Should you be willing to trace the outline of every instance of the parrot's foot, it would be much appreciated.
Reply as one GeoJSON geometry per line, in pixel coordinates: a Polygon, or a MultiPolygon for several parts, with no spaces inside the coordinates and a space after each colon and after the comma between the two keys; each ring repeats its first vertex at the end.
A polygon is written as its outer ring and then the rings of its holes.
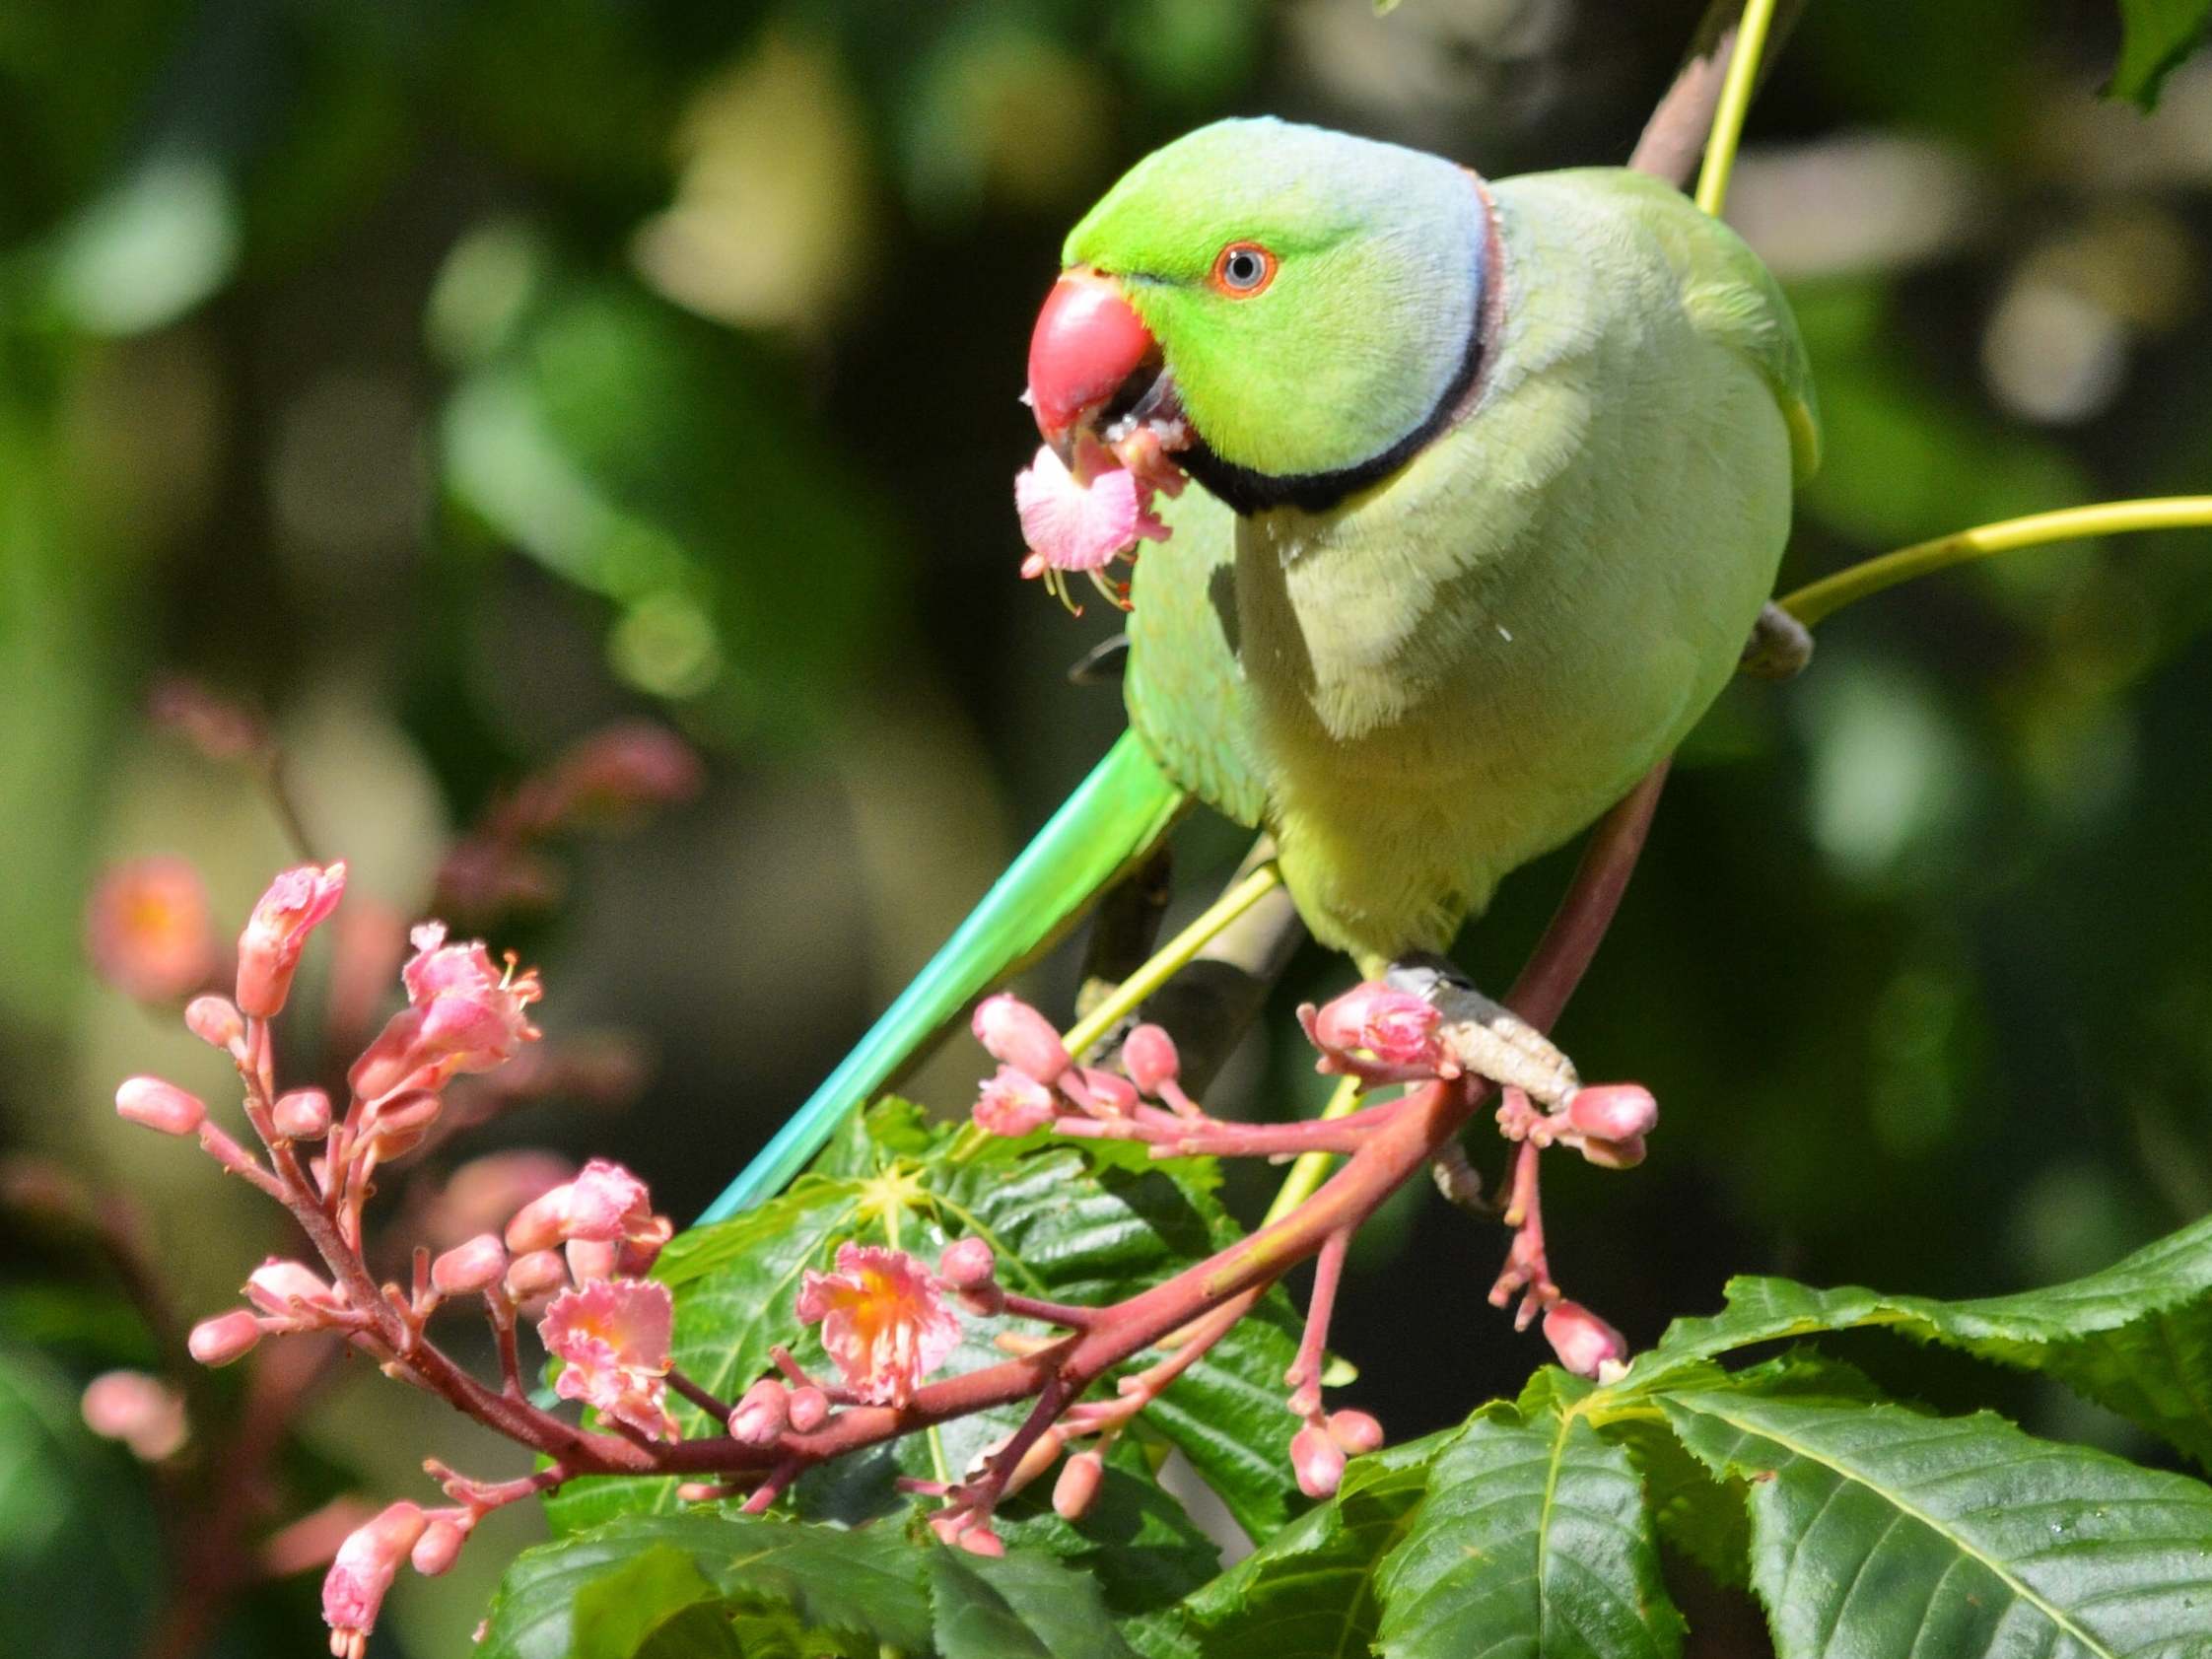
{"type": "Polygon", "coordinates": [[[1776,681],[1792,678],[1809,665],[1815,645],[1809,628],[1771,601],[1763,606],[1739,661],[1739,671],[1760,678],[1776,681]]]}
{"type": "Polygon", "coordinates": [[[1518,1089],[1549,1110],[1561,1110],[1582,1085],[1574,1065],[1550,1039],[1506,1007],[1478,992],[1449,962],[1424,953],[1394,962],[1385,976],[1390,988],[1417,995],[1439,1006],[1445,1019],[1437,1034],[1445,1050],[1464,1071],[1486,1078],[1504,1088],[1518,1089]]]}

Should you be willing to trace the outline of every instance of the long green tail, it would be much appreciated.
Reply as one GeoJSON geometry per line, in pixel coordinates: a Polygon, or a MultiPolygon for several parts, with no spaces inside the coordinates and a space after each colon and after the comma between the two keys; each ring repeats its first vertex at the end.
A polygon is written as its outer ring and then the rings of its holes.
{"type": "Polygon", "coordinates": [[[1132,733],[1125,733],[993,886],[973,911],[850,1053],[699,1219],[709,1223],[751,1208],[785,1187],[828,1141],[849,1112],[867,1100],[974,998],[1052,945],[1115,878],[1157,844],[1190,797],[1167,778],[1132,733]]]}

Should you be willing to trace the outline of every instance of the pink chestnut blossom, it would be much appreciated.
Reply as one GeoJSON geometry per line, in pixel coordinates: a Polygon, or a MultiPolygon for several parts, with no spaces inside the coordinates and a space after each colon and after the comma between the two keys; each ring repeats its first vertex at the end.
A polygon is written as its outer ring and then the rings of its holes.
{"type": "Polygon", "coordinates": [[[111,864],[96,885],[86,912],[86,942],[95,970],[104,982],[141,1002],[167,1002],[199,989],[215,972],[217,945],[207,892],[195,867],[182,858],[156,855],[111,864]]]}
{"type": "Polygon", "coordinates": [[[265,1313],[280,1318],[298,1317],[295,1301],[312,1309],[333,1306],[334,1293],[330,1284],[303,1264],[293,1260],[271,1256],[252,1272],[244,1285],[245,1297],[265,1313]]]}
{"type": "Polygon", "coordinates": [[[393,1017],[349,1071],[350,1086],[366,1101],[375,1103],[406,1090],[436,1091],[457,1073],[488,1071],[512,1058],[520,1045],[541,1035],[527,1019],[526,1008],[543,995],[535,970],[516,973],[511,957],[505,973],[495,968],[482,941],[447,945],[445,924],[430,921],[410,933],[417,952],[401,972],[411,1004],[393,1017]]]}
{"type": "Polygon", "coordinates": [[[1020,568],[1024,578],[1034,578],[1048,571],[1092,572],[1135,550],[1141,539],[1165,541],[1170,531],[1149,508],[1153,482],[1121,465],[1109,465],[1084,479],[1071,473],[1056,451],[1045,445],[1015,480],[1015,501],[1028,555],[1020,568]]]}
{"type": "Polygon", "coordinates": [[[816,1386],[803,1385],[791,1392],[788,1405],[790,1426],[797,1432],[806,1433],[820,1426],[829,1415],[829,1402],[825,1393],[816,1386]]]}
{"type": "Polygon", "coordinates": [[[1387,1066],[1434,1068],[1443,1060],[1438,1034],[1442,1013],[1423,998],[1373,982],[1359,984],[1315,1011],[1301,1007],[1300,1018],[1315,1045],[1331,1055],[1348,1055],[1363,1051],[1387,1066]]]}
{"type": "Polygon", "coordinates": [[[242,1055],[244,1031],[243,1018],[237,1006],[227,998],[212,993],[193,998],[185,1008],[184,1023],[191,1033],[210,1046],[242,1055]]]}
{"type": "Polygon", "coordinates": [[[145,1372],[120,1368],[101,1374],[87,1385],[79,1405],[84,1422],[95,1434],[125,1443],[142,1462],[159,1462],[176,1452],[187,1438],[188,1428],[182,1396],[168,1383],[145,1372]]]}
{"type": "Polygon", "coordinates": [[[982,1237],[969,1236],[952,1243],[940,1254],[938,1276],[954,1289],[970,1290],[991,1283],[995,1278],[996,1262],[992,1248],[982,1237]]]}
{"type": "Polygon", "coordinates": [[[1052,1497],[1053,1509],[1062,1519],[1072,1522],[1079,1520],[1087,1513],[1100,1487],[1103,1472],[1103,1459],[1097,1450],[1087,1450],[1069,1457],[1056,1481],[1052,1497]]]}
{"type": "Polygon", "coordinates": [[[1571,1129],[1582,1136],[1614,1142],[1626,1142],[1650,1134],[1658,1123],[1658,1107],[1651,1092],[1636,1083],[1586,1086],[1576,1091],[1569,1101],[1564,1115],[1571,1129]]]}
{"type": "Polygon", "coordinates": [[[729,1413],[726,1427],[731,1438],[742,1444],[763,1447],[775,1444],[790,1422],[791,1394],[786,1384],[777,1377],[766,1377],[754,1383],[729,1413]]]}
{"type": "Polygon", "coordinates": [[[429,1578],[442,1575],[453,1565],[470,1530],[455,1516],[464,1512],[456,1512],[452,1515],[441,1515],[431,1518],[410,1552],[410,1561],[417,1572],[429,1578]]]}
{"type": "Polygon", "coordinates": [[[1606,1363],[1621,1364],[1628,1350],[1625,1339],[1603,1319],[1576,1302],[1563,1299],[1554,1304],[1544,1315],[1543,1332],[1564,1369],[1581,1376],[1596,1378],[1606,1363]]]}
{"type": "Polygon", "coordinates": [[[340,861],[327,866],[302,865],[280,872],[258,902],[240,937],[236,1002],[248,1017],[270,1018],[282,1011],[309,933],[331,915],[342,895],[346,880],[346,864],[340,861]]]}
{"type": "Polygon", "coordinates": [[[1031,1134],[1049,1125],[1057,1114],[1054,1093],[1029,1074],[1010,1066],[1002,1065],[995,1076],[985,1082],[972,1112],[974,1123],[988,1134],[1016,1139],[1031,1134]]]}
{"type": "Polygon", "coordinates": [[[430,1273],[432,1285],[441,1293],[449,1296],[467,1294],[486,1289],[501,1279],[509,1265],[506,1251],[497,1235],[486,1232],[443,1253],[432,1262],[430,1273]]]}
{"type": "Polygon", "coordinates": [[[805,1324],[821,1324],[823,1346],[838,1365],[847,1388],[864,1403],[905,1406],[925,1376],[947,1358],[959,1343],[959,1327],[928,1270],[904,1251],[846,1243],[837,1250],[835,1274],[805,1273],[796,1301],[797,1316],[805,1324]]]}
{"type": "Polygon", "coordinates": [[[1330,1435],[1348,1455],[1363,1455],[1379,1449],[1384,1441],[1384,1431],[1378,1420],[1370,1414],[1352,1408],[1332,1413],[1326,1419],[1326,1426],[1330,1435]]]}
{"type": "Polygon", "coordinates": [[[1121,1049],[1121,1060],[1136,1087],[1145,1096],[1160,1100],[1185,1117],[1199,1115],[1199,1110],[1179,1082],[1180,1056],[1171,1034],[1158,1024],[1142,1023],[1131,1030],[1121,1049]]]}
{"type": "Polygon", "coordinates": [[[199,1098],[161,1078],[143,1075],[127,1078],[116,1090],[115,1105],[119,1117],[168,1135],[182,1136],[193,1134],[205,1119],[205,1105],[199,1098]]]}
{"type": "Polygon", "coordinates": [[[1297,1485],[1306,1496],[1319,1499],[1333,1495],[1341,1483],[1346,1464],[1345,1450],[1324,1425],[1309,1421],[1293,1435],[1290,1447],[1290,1460],[1297,1485]]]}
{"type": "Polygon", "coordinates": [[[330,1650],[336,1659],[362,1659],[369,1636],[398,1568],[423,1536],[427,1523],[423,1511],[411,1502],[399,1500],[348,1536],[341,1545],[324,1579],[322,1590],[323,1617],[331,1629],[330,1650]]]}
{"type": "Polygon", "coordinates": [[[653,1213],[649,1191],[644,1182],[619,1163],[593,1158],[571,1180],[545,1191],[516,1213],[505,1231],[509,1249],[521,1253],[576,1241],[614,1246],[630,1244],[648,1247],[654,1254],[669,1235],[669,1223],[653,1213]]]}
{"type": "Polygon", "coordinates": [[[319,1141],[327,1135],[332,1121],[332,1108],[328,1095],[320,1088],[303,1087],[279,1095],[272,1105],[272,1121],[279,1135],[287,1139],[299,1141],[319,1141]]]}
{"type": "Polygon", "coordinates": [[[261,1329],[254,1315],[245,1309],[236,1309],[198,1322],[188,1332],[187,1348],[192,1358],[203,1365],[217,1367],[231,1363],[242,1357],[259,1342],[261,1329]]]}
{"type": "Polygon", "coordinates": [[[1072,1061],[1050,1020],[1010,993],[1000,993],[979,1002],[972,1018],[972,1031],[979,1042],[997,1060],[1050,1087],[1069,1070],[1072,1061]]]}
{"type": "Polygon", "coordinates": [[[504,1280],[508,1293],[518,1304],[527,1304],[566,1288],[569,1283],[569,1273],[561,1254],[550,1249],[517,1253],[510,1264],[504,1280]]]}
{"type": "Polygon", "coordinates": [[[537,1328],[547,1351],[565,1362],[554,1384],[561,1398],[582,1400],[605,1416],[655,1439],[675,1439],[677,1426],[665,1404],[665,1378],[669,1367],[672,1333],[672,1297],[663,1283],[625,1279],[599,1279],[556,1296],[537,1328]]]}

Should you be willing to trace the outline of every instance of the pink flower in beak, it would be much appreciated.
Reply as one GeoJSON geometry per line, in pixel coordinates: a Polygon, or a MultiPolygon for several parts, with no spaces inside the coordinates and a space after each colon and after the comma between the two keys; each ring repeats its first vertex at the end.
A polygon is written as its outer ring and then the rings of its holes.
{"type": "Polygon", "coordinates": [[[352,1088],[366,1101],[375,1102],[404,1091],[437,1091],[456,1073],[487,1071],[512,1058],[520,1045],[540,1036],[524,1010],[543,994],[535,970],[515,973],[511,957],[505,973],[495,968],[482,941],[446,945],[444,924],[430,921],[412,931],[417,953],[401,972],[411,1004],[393,1016],[348,1073],[352,1088]]]}
{"type": "Polygon", "coordinates": [[[916,1259],[902,1251],[845,1243],[838,1248],[835,1274],[805,1273],[795,1309],[802,1323],[821,1323],[823,1344],[853,1394],[865,1403],[905,1406],[926,1375],[946,1359],[959,1343],[959,1327],[931,1273],[916,1259]]]}
{"type": "Polygon", "coordinates": [[[669,1368],[672,1334],[672,1299],[667,1286],[657,1282],[602,1279],[556,1296],[537,1328],[547,1351],[565,1362],[554,1387],[560,1398],[581,1400],[613,1420],[624,1423],[653,1439],[674,1439],[677,1427],[665,1404],[665,1377],[669,1368]]]}
{"type": "Polygon", "coordinates": [[[309,933],[331,915],[343,894],[347,866],[341,862],[326,866],[303,865],[280,872],[257,903],[240,938],[236,1002],[247,1016],[269,1018],[282,1011],[309,933]]]}

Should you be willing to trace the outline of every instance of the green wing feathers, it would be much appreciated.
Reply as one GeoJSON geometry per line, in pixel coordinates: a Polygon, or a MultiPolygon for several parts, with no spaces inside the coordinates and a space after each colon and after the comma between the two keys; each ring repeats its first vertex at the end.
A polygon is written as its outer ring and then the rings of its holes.
{"type": "Polygon", "coordinates": [[[1778,282],[1736,233],[1666,182],[1638,173],[1610,169],[1583,171],[1572,175],[1632,211],[1657,239],[1680,279],[1682,306],[1699,332],[1739,353],[1756,368],[1771,388],[1789,429],[1796,481],[1801,484],[1818,469],[1822,446],[1812,372],[1795,320],[1778,282]]]}

